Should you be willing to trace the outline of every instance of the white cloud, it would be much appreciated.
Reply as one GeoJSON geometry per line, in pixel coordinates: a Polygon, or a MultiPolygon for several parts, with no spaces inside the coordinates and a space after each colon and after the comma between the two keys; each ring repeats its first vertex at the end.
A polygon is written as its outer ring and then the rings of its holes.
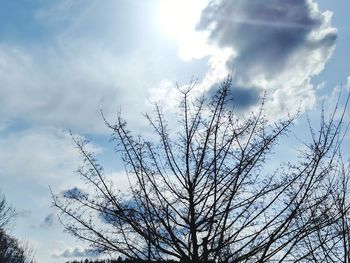
{"type": "Polygon", "coordinates": [[[350,88],[350,75],[347,79],[347,84],[346,85],[349,90],[350,88]]]}
{"type": "Polygon", "coordinates": [[[179,91],[178,91],[175,83],[169,80],[165,79],[163,79],[159,84],[158,86],[150,88],[149,91],[149,100],[151,104],[156,103],[162,105],[162,109],[165,110],[173,110],[178,105],[179,99],[179,91]]]}

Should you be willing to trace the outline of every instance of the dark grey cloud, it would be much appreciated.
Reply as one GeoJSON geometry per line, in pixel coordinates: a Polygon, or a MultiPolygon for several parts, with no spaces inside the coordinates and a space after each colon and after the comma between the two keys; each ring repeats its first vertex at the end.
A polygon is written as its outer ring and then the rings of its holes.
{"type": "MultiPolygon", "coordinates": [[[[122,221],[118,221],[121,219],[118,216],[119,212],[112,207],[111,208],[108,202],[103,205],[106,209],[102,211],[98,214],[98,216],[102,223],[108,224],[123,223],[122,221]]],[[[141,207],[139,207],[135,201],[131,199],[128,199],[121,203],[121,204],[126,210],[130,211],[133,209],[144,209],[141,207]]]]}
{"type": "MultiPolygon", "coordinates": [[[[244,111],[250,107],[255,105],[260,102],[262,98],[261,93],[258,88],[252,87],[244,87],[236,85],[232,85],[230,89],[230,94],[232,98],[230,102],[231,106],[236,110],[240,111],[244,111]]],[[[209,89],[208,94],[209,96],[213,96],[218,89],[220,85],[215,85],[209,89]]]]}
{"type": "Polygon", "coordinates": [[[79,199],[82,198],[86,198],[88,194],[82,190],[77,187],[73,187],[73,188],[66,190],[62,191],[61,194],[63,197],[70,198],[75,198],[79,199]]]}
{"type": "Polygon", "coordinates": [[[261,95],[258,89],[254,88],[249,88],[239,87],[237,86],[232,89],[233,100],[232,102],[234,107],[239,110],[245,110],[245,109],[258,103],[261,101],[261,95]]]}
{"type": "Polygon", "coordinates": [[[202,14],[201,19],[198,25],[198,30],[206,30],[210,28],[210,40],[216,43],[221,47],[233,47],[239,55],[232,61],[228,61],[229,65],[236,64],[238,69],[240,68],[245,69],[239,73],[249,72],[253,69],[259,69],[264,71],[268,77],[272,77],[288,65],[288,60],[293,54],[301,49],[306,49],[313,50],[316,48],[323,48],[327,49],[335,44],[336,36],[336,32],[330,32],[318,39],[313,39],[309,37],[312,32],[320,29],[324,23],[326,18],[320,13],[315,12],[314,8],[308,0],[264,0],[248,1],[242,0],[230,1],[227,0],[223,1],[212,1],[205,9],[202,14]]]}
{"type": "Polygon", "coordinates": [[[207,31],[209,44],[220,49],[231,49],[232,51],[224,60],[228,72],[234,65],[235,71],[233,83],[236,87],[237,102],[239,106],[243,108],[259,101],[257,96],[263,90],[267,90],[267,95],[271,97],[274,102],[269,104],[274,106],[277,112],[284,108],[293,108],[295,100],[302,101],[301,109],[309,107],[313,104],[315,95],[313,86],[310,82],[311,77],[320,73],[334,50],[337,34],[336,29],[331,26],[331,12],[327,11],[321,12],[314,0],[256,0],[252,1],[240,0],[212,0],[203,11],[200,20],[197,25],[197,31],[207,31]],[[255,87],[258,92],[252,92],[255,87]],[[246,89],[242,87],[254,87],[246,89]]]}

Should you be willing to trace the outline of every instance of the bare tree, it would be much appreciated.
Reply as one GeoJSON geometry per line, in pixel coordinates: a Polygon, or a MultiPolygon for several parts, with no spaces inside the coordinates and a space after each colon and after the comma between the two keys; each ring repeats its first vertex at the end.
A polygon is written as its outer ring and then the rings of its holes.
{"type": "Polygon", "coordinates": [[[349,183],[350,175],[350,167],[341,160],[341,156],[339,156],[339,166],[332,169],[336,176],[331,176],[332,184],[332,188],[329,193],[333,199],[333,211],[326,216],[330,216],[337,215],[332,224],[329,224],[322,228],[317,229],[313,234],[303,241],[303,245],[302,247],[310,252],[306,258],[307,262],[341,262],[346,263],[350,262],[350,252],[349,254],[350,246],[350,210],[349,201],[350,187],[349,183]]]}
{"type": "Polygon", "coordinates": [[[13,263],[32,263],[35,261],[34,260],[31,249],[27,246],[20,242],[15,238],[9,235],[2,230],[0,230],[0,262],[13,263]]]}
{"type": "Polygon", "coordinates": [[[310,125],[312,141],[305,144],[296,163],[284,163],[272,175],[265,171],[267,158],[280,137],[286,134],[294,121],[295,116],[270,124],[264,115],[264,101],[258,111],[245,118],[236,116],[233,106],[234,102],[230,93],[231,79],[227,78],[212,98],[195,98],[191,96],[195,83],[184,89],[180,89],[181,101],[177,134],[171,132],[159,106],[155,105],[154,115],[145,115],[159,140],[145,140],[140,136],[134,137],[128,129],[126,121],[119,116],[115,124],[105,123],[113,130],[113,138],[122,156],[130,183],[130,188],[127,194],[116,190],[93,155],[85,147],[85,142],[78,138],[74,139],[84,159],[84,164],[78,171],[86,184],[92,189],[92,193],[84,193],[76,189],[63,196],[53,196],[54,204],[63,215],[62,221],[67,231],[80,239],[88,241],[94,249],[123,255],[130,258],[149,260],[174,259],[184,262],[297,262],[312,259],[317,262],[319,252],[330,253],[334,248],[329,245],[342,236],[348,246],[348,229],[346,224],[340,231],[333,231],[348,213],[348,203],[339,203],[338,194],[344,201],[348,194],[338,187],[341,161],[340,149],[344,111],[337,121],[338,108],[326,121],[323,113],[319,131],[315,132],[310,125]]]}
{"type": "Polygon", "coordinates": [[[30,248],[29,247],[8,234],[8,229],[12,222],[16,214],[14,209],[8,205],[4,196],[0,196],[0,262],[13,263],[34,263],[34,257],[30,248]]]}
{"type": "Polygon", "coordinates": [[[4,196],[0,195],[0,229],[5,229],[3,228],[8,227],[12,219],[14,218],[15,214],[15,210],[7,204],[6,200],[4,196]]]}

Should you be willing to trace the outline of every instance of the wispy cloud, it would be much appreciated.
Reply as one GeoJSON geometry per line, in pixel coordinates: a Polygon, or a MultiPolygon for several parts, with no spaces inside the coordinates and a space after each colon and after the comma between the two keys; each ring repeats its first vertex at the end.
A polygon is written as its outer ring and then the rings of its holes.
{"type": "Polygon", "coordinates": [[[28,53],[25,49],[0,45],[0,77],[2,84],[0,91],[0,100],[1,104],[0,115],[3,121],[15,118],[19,118],[42,124],[75,129],[91,132],[97,132],[106,131],[99,109],[103,109],[106,115],[110,116],[116,112],[120,105],[125,105],[136,100],[141,97],[134,98],[131,93],[136,91],[140,94],[146,94],[140,79],[134,77],[134,74],[141,76],[143,74],[137,71],[140,67],[135,60],[124,61],[119,59],[109,52],[96,47],[67,46],[52,53],[49,49],[42,49],[42,55],[47,57],[47,61],[42,61],[34,54],[28,53]]]}

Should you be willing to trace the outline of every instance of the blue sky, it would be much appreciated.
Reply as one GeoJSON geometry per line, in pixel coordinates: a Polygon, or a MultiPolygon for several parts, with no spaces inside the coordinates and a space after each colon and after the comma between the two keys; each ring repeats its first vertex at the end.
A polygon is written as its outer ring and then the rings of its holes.
{"type": "MultiPolygon", "coordinates": [[[[66,0],[56,1],[34,0],[0,0],[0,189],[19,213],[13,235],[28,241],[35,251],[38,262],[64,262],[74,256],[83,256],[85,246],[64,233],[57,219],[56,211],[51,209],[50,186],[56,194],[77,187],[84,188],[75,172],[81,162],[68,131],[91,140],[90,147],[97,153],[106,170],[122,189],[126,188],[123,166],[109,141],[109,131],[105,126],[100,114],[101,108],[107,118],[112,120],[120,110],[129,121],[130,127],[140,133],[147,133],[147,127],[141,113],[151,111],[151,101],[162,101],[165,111],[173,112],[177,102],[176,83],[187,84],[193,75],[198,78],[198,88],[200,92],[211,92],[214,86],[228,74],[234,72],[232,91],[242,112],[251,110],[258,105],[263,92],[267,90],[266,112],[273,121],[300,107],[302,112],[308,111],[316,123],[321,100],[331,106],[341,83],[349,88],[350,64],[349,56],[350,38],[349,1],[303,0],[284,1],[272,0],[242,1],[172,0],[86,0],[66,0]]],[[[296,124],[296,133],[303,135],[304,130],[301,124],[296,124]]],[[[286,143],[284,148],[287,153],[290,146],[286,143]]]]}

